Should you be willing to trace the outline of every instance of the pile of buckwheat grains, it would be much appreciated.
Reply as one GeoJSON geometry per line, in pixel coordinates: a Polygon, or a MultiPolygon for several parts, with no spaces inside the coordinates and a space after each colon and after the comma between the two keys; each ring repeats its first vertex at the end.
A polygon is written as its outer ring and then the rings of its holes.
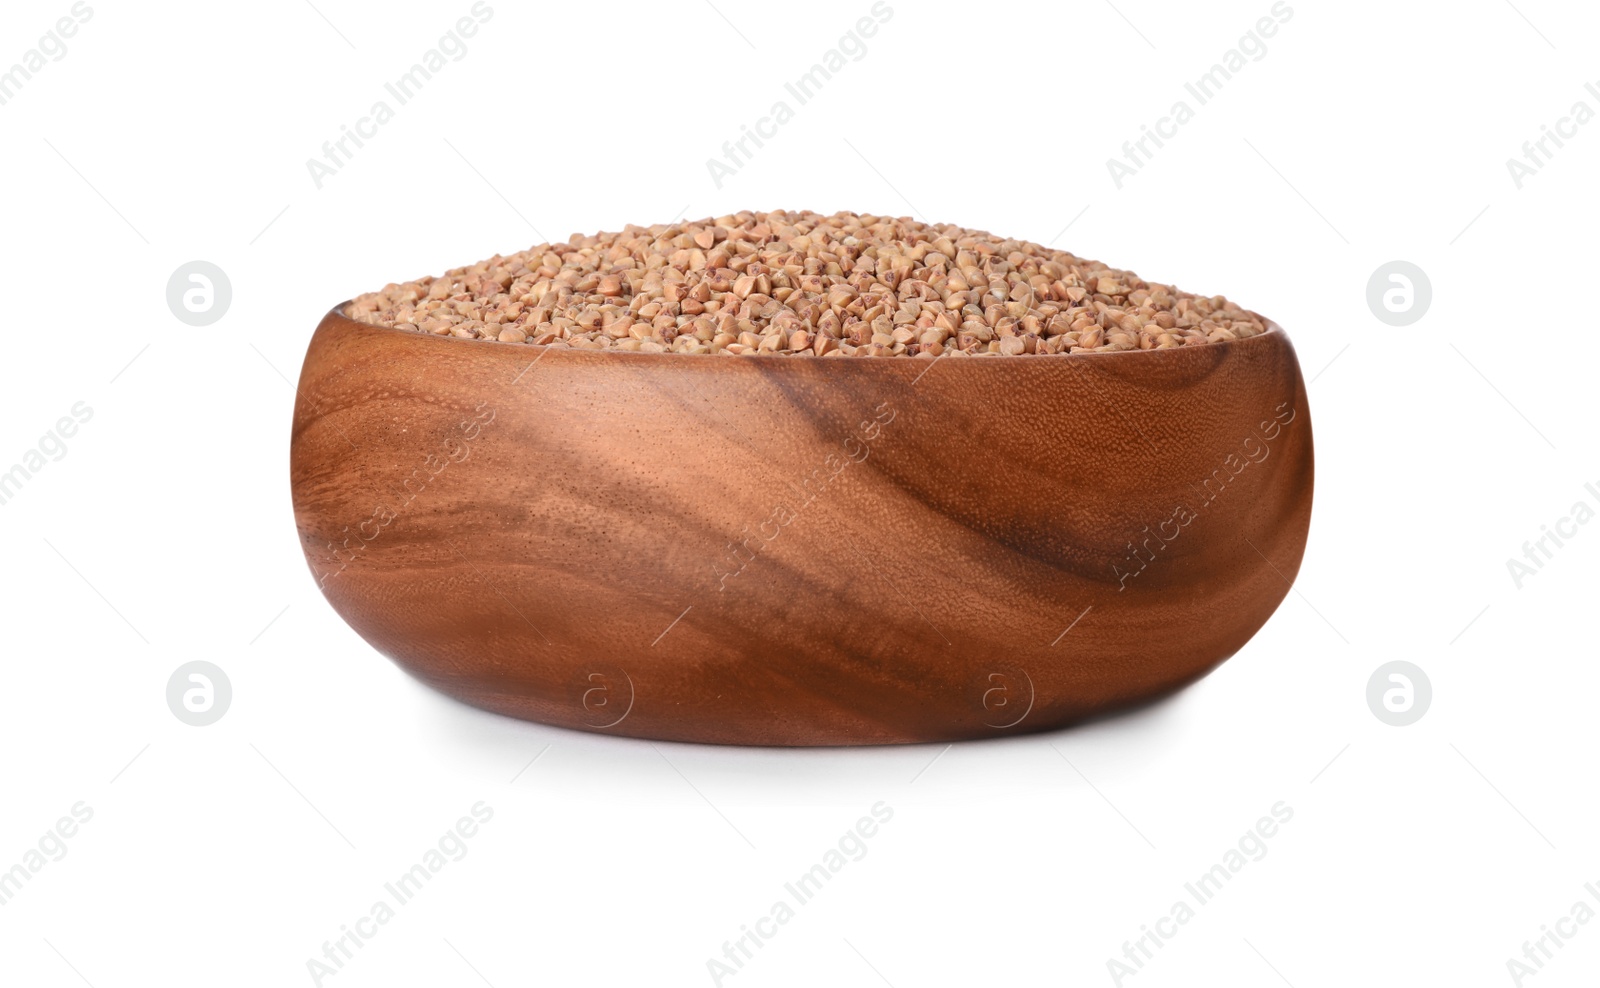
{"type": "Polygon", "coordinates": [[[571,238],[567,243],[544,245],[358,296],[344,312],[360,322],[452,337],[597,350],[692,353],[913,357],[1015,355],[1167,348],[1239,339],[1265,332],[1264,320],[1221,297],[1198,297],[1071,254],[964,228],[870,215],[775,211],[755,212],[571,238]]]}

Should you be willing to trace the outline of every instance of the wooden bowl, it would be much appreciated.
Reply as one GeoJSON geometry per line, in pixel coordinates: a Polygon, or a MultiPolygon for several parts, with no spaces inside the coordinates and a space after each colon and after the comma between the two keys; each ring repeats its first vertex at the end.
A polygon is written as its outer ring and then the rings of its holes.
{"type": "Polygon", "coordinates": [[[292,499],[304,552],[329,603],[363,638],[425,683],[477,707],[569,728],[668,740],[767,745],[850,745],[963,739],[1051,729],[1151,700],[1198,679],[1245,644],[1283,600],[1302,560],[1313,495],[1312,431],[1301,370],[1281,328],[1244,340],[1168,350],[972,359],[730,357],[584,351],[444,338],[356,323],[334,310],[318,326],[302,369],[291,444],[292,499]]]}

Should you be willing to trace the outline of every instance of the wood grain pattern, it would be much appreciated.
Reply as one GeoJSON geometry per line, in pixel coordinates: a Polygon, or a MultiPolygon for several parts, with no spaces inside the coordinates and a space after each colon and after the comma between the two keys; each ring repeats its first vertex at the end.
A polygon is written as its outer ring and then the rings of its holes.
{"type": "Polygon", "coordinates": [[[302,369],[291,444],[292,495],[303,551],[330,604],[363,638],[425,683],[478,707],[565,727],[660,739],[768,745],[841,745],[973,738],[1054,728],[1160,697],[1197,679],[1241,647],[1281,603],[1301,563],[1313,497],[1312,429],[1299,364],[1281,328],[1247,340],[1162,351],[981,359],[723,357],[593,352],[447,339],[354,323],[334,310],[318,326],[302,369]]]}

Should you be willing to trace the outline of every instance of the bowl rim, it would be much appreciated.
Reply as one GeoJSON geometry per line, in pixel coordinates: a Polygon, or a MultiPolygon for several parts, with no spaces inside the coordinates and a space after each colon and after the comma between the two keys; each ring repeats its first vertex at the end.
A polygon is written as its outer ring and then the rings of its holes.
{"type": "MultiPolygon", "coordinates": [[[[467,345],[512,348],[538,356],[549,351],[558,350],[579,354],[604,354],[606,359],[723,358],[722,354],[651,353],[638,351],[594,350],[482,339],[468,340],[364,322],[347,316],[344,311],[355,299],[347,299],[330,309],[318,327],[332,320],[366,331],[402,335],[411,339],[431,341],[432,345],[467,345]]],[[[1158,353],[1195,353],[1262,344],[1258,341],[1279,341],[1290,343],[1287,332],[1275,321],[1252,310],[1245,310],[1266,324],[1265,331],[1252,337],[1156,350],[1135,350],[1049,354],[1027,354],[1001,360],[962,360],[957,363],[1000,364],[1009,365],[1020,357],[1024,364],[1068,358],[1104,358],[1152,355],[1158,353]]],[[[874,357],[847,360],[851,364],[884,364],[892,366],[929,366],[943,359],[946,353],[926,361],[919,357],[874,357]]],[[[777,353],[735,354],[745,360],[770,360],[793,361],[795,356],[777,353]]],[[[821,357],[801,358],[800,363],[826,359],[821,357]]]]}

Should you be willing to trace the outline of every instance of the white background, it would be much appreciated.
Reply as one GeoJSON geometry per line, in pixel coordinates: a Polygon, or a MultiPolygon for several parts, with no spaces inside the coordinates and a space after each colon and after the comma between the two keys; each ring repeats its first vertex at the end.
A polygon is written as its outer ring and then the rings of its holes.
{"type": "MultiPolygon", "coordinates": [[[[469,2],[92,3],[93,17],[0,111],[5,340],[0,376],[0,471],[19,461],[80,400],[94,416],[0,511],[3,572],[0,870],[14,865],[79,800],[95,815],[0,911],[0,980],[28,985],[313,985],[307,965],[480,799],[494,819],[326,985],[715,984],[706,966],[879,800],[894,817],[727,985],[1115,984],[1107,966],[1280,800],[1294,819],[1126,985],[1514,985],[1506,964],[1600,882],[1594,611],[1600,524],[1588,524],[1518,589],[1505,564],[1598,487],[1593,366],[1598,123],[1586,125],[1519,191],[1505,163],[1600,84],[1600,13],[1576,2],[1479,0],[1457,5],[1291,1],[1293,19],[1120,191],[1105,167],[1269,10],[1270,0],[952,5],[892,0],[893,19],[720,190],[705,166],[864,15],[869,2],[525,5],[495,0],[487,27],[319,191],[304,164],[470,10],[469,2]],[[994,742],[854,750],[759,750],[661,744],[567,732],[480,713],[424,689],[363,643],[322,600],[297,545],[286,476],[292,386],[311,331],[327,307],[362,291],[552,238],[748,208],[852,209],[951,222],[1054,245],[1203,293],[1224,293],[1287,327],[1309,380],[1319,477],[1309,545],[1295,591],[1256,638],[1209,678],[1163,704],[1086,728],[994,742]],[[185,327],[165,306],[168,275],[195,258],[219,264],[233,281],[232,309],[213,327],[185,327]],[[195,658],[215,662],[232,678],[233,707],[210,728],[180,724],[164,701],[168,676],[195,658]],[[1368,676],[1396,658],[1417,663],[1433,682],[1433,707],[1412,727],[1387,727],[1366,706],[1368,676]],[[1399,258],[1431,276],[1433,307],[1412,327],[1388,329],[1366,307],[1368,275],[1399,258]]],[[[71,8],[68,0],[8,0],[0,19],[0,68],[21,56],[71,8]]],[[[1591,985],[1600,969],[1600,921],[1590,922],[1526,984],[1591,985]]]]}

